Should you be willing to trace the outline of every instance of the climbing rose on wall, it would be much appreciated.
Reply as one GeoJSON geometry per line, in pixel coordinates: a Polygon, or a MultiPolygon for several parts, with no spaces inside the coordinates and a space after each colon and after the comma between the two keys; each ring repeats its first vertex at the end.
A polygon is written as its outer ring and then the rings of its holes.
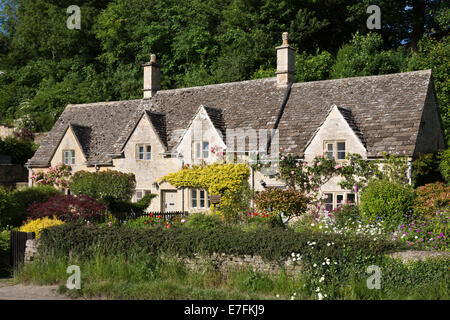
{"type": "Polygon", "coordinates": [[[35,184],[40,185],[51,185],[57,187],[64,188],[68,187],[68,183],[72,168],[69,165],[61,164],[54,167],[50,167],[47,171],[38,172],[32,175],[31,177],[35,184]]]}

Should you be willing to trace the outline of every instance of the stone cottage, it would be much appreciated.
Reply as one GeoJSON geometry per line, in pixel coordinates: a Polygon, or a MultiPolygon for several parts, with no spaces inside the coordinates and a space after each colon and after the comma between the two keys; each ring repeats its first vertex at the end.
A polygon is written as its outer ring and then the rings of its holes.
{"type": "MultiPolygon", "coordinates": [[[[294,83],[294,50],[288,43],[288,35],[284,32],[281,46],[277,47],[277,68],[276,77],[263,79],[169,90],[160,90],[160,67],[153,54],[150,61],[143,64],[144,72],[143,98],[135,100],[68,105],[27,166],[33,171],[47,170],[51,166],[61,163],[71,164],[73,171],[83,170],[96,171],[109,169],[135,173],[136,189],[132,200],[137,200],[149,192],[158,194],[149,209],[157,211],[197,211],[208,207],[208,195],[205,190],[178,189],[166,183],[158,184],[157,179],[188,164],[216,162],[220,156],[218,150],[244,157],[254,150],[245,141],[246,150],[227,147],[229,132],[263,132],[277,129],[279,146],[290,150],[307,163],[323,152],[339,161],[345,159],[346,153],[357,153],[367,160],[381,158],[383,152],[407,157],[411,161],[420,153],[434,152],[445,147],[442,125],[434,89],[431,70],[427,70],[394,74],[298,83],[294,83]]],[[[341,201],[356,201],[352,191],[341,190],[334,178],[321,188],[327,196],[333,208],[341,201]]],[[[257,190],[273,185],[281,185],[272,175],[252,172],[250,184],[257,190]]]]}

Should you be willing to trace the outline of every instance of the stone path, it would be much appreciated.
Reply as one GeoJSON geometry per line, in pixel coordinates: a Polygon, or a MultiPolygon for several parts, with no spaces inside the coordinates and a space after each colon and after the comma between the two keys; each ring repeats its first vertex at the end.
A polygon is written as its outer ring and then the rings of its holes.
{"type": "Polygon", "coordinates": [[[50,285],[45,286],[31,285],[16,284],[10,279],[0,279],[0,300],[72,300],[71,298],[57,293],[58,285],[50,285]]]}

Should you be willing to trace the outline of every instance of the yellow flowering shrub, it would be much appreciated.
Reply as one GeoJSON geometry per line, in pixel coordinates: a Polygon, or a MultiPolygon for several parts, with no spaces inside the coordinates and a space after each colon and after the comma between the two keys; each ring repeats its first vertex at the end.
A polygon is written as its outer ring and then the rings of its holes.
{"type": "Polygon", "coordinates": [[[42,230],[53,226],[56,226],[64,224],[64,222],[60,220],[59,220],[55,217],[52,218],[48,217],[32,220],[27,221],[24,225],[19,228],[19,231],[24,232],[35,232],[36,238],[37,240],[40,236],[40,234],[42,230]]]}
{"type": "Polygon", "coordinates": [[[160,182],[165,181],[177,187],[184,187],[200,189],[206,189],[210,195],[221,195],[221,205],[226,206],[230,204],[231,200],[236,193],[239,192],[245,181],[248,180],[250,173],[249,167],[245,164],[229,164],[215,163],[207,166],[194,166],[191,168],[184,168],[177,172],[169,174],[159,179],[160,182]]]}

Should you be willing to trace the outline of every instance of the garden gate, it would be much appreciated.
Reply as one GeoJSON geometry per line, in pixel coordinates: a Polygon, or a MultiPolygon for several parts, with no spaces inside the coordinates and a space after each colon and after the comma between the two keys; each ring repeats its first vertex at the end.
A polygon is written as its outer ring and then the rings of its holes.
{"type": "Polygon", "coordinates": [[[26,246],[26,240],[30,240],[35,238],[35,232],[27,232],[11,231],[10,236],[10,249],[11,265],[13,270],[17,270],[24,261],[25,252],[26,246]]]}

